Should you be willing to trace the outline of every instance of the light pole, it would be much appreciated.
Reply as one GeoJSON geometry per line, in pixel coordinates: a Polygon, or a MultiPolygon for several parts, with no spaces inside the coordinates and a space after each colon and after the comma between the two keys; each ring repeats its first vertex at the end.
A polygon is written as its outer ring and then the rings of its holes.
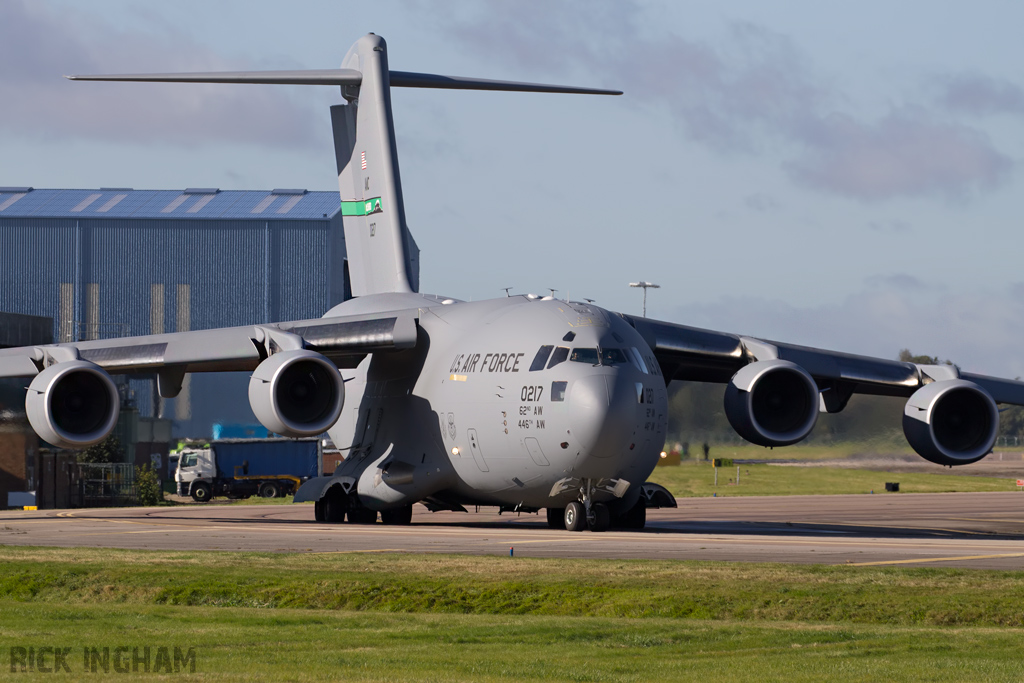
{"type": "Polygon", "coordinates": [[[660,285],[644,281],[635,282],[629,283],[629,287],[639,288],[643,288],[644,292],[643,299],[643,317],[646,317],[646,300],[647,290],[650,288],[660,288],[660,285]]]}

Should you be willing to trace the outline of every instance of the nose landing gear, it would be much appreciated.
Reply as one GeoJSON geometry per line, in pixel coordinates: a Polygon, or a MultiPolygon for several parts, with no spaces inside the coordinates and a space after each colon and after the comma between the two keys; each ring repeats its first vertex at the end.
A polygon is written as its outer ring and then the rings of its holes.
{"type": "Polygon", "coordinates": [[[605,531],[610,527],[610,513],[608,507],[601,503],[593,503],[587,513],[587,523],[591,530],[596,532],[605,531]]]}
{"type": "MultiPolygon", "coordinates": [[[[581,500],[569,503],[564,510],[561,521],[565,529],[571,531],[583,531],[586,527],[595,532],[605,531],[609,528],[611,519],[610,511],[605,504],[594,502],[592,498],[594,487],[592,480],[585,480],[580,489],[581,500]]],[[[548,508],[548,526],[556,527],[557,513],[560,511],[556,508],[548,508]]]]}

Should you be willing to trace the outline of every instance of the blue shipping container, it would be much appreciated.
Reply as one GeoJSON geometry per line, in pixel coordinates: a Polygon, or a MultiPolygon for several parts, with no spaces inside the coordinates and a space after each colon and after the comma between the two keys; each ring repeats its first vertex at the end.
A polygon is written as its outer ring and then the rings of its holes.
{"type": "Polygon", "coordinates": [[[276,476],[287,475],[302,478],[318,476],[319,439],[268,439],[264,440],[228,440],[211,443],[216,459],[218,478],[232,478],[236,476],[276,476]]]}

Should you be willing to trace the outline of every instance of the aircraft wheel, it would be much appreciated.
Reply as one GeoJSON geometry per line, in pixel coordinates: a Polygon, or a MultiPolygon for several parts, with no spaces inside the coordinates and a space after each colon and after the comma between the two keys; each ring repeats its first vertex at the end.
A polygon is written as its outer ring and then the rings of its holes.
{"type": "Polygon", "coordinates": [[[563,519],[564,523],[564,528],[569,531],[582,531],[586,526],[585,512],[582,504],[574,501],[568,504],[565,510],[563,519]]]}
{"type": "Polygon", "coordinates": [[[353,524],[363,524],[361,525],[375,524],[377,520],[377,511],[366,508],[360,507],[358,508],[354,508],[348,511],[348,521],[353,524]]]}
{"type": "Polygon", "coordinates": [[[546,510],[548,527],[554,529],[559,529],[563,530],[566,528],[565,523],[565,508],[547,508],[546,510]]]}
{"type": "Polygon", "coordinates": [[[322,500],[317,500],[314,504],[315,517],[315,521],[320,522],[325,522],[324,503],[322,500]]]}
{"type": "Polygon", "coordinates": [[[380,513],[382,523],[386,525],[410,525],[413,511],[412,504],[398,508],[384,511],[380,513]]]}
{"type": "Polygon", "coordinates": [[[192,488],[191,496],[195,502],[208,502],[212,496],[212,490],[209,484],[202,482],[195,484],[192,488]]]}
{"type": "Polygon", "coordinates": [[[347,497],[340,488],[334,487],[316,504],[321,506],[321,510],[322,520],[318,517],[318,521],[322,521],[329,523],[340,523],[345,522],[347,502],[347,497]]]}
{"type": "Polygon", "coordinates": [[[599,503],[595,503],[591,505],[590,513],[587,516],[587,521],[591,531],[597,532],[606,531],[610,525],[610,513],[606,505],[599,503]]]}
{"type": "Polygon", "coordinates": [[[258,492],[258,495],[263,498],[274,498],[279,496],[279,488],[277,484],[269,482],[266,482],[261,485],[258,492]]]}

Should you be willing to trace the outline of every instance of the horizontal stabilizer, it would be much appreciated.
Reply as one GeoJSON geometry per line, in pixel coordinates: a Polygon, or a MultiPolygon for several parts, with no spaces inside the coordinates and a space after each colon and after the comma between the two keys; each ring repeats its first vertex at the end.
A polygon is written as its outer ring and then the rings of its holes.
{"type": "MultiPolygon", "coordinates": [[[[65,76],[70,80],[93,81],[167,82],[194,83],[312,85],[359,86],[363,75],[355,69],[324,69],[313,70],[238,72],[212,72],[145,74],[83,75],[65,76]]],[[[576,94],[622,95],[622,91],[544,84],[482,79],[399,71],[389,71],[389,78],[391,87],[528,92],[576,94]]]]}
{"type": "Polygon", "coordinates": [[[395,87],[504,91],[578,94],[622,95],[622,91],[568,86],[458,77],[399,71],[389,71],[390,86],[395,87]]]}
{"type": "Polygon", "coordinates": [[[363,75],[358,71],[350,69],[325,69],[320,70],[269,71],[249,72],[206,72],[184,73],[99,75],[77,75],[65,76],[70,80],[96,81],[176,82],[189,83],[241,83],[264,84],[309,85],[360,85],[363,75]]]}

